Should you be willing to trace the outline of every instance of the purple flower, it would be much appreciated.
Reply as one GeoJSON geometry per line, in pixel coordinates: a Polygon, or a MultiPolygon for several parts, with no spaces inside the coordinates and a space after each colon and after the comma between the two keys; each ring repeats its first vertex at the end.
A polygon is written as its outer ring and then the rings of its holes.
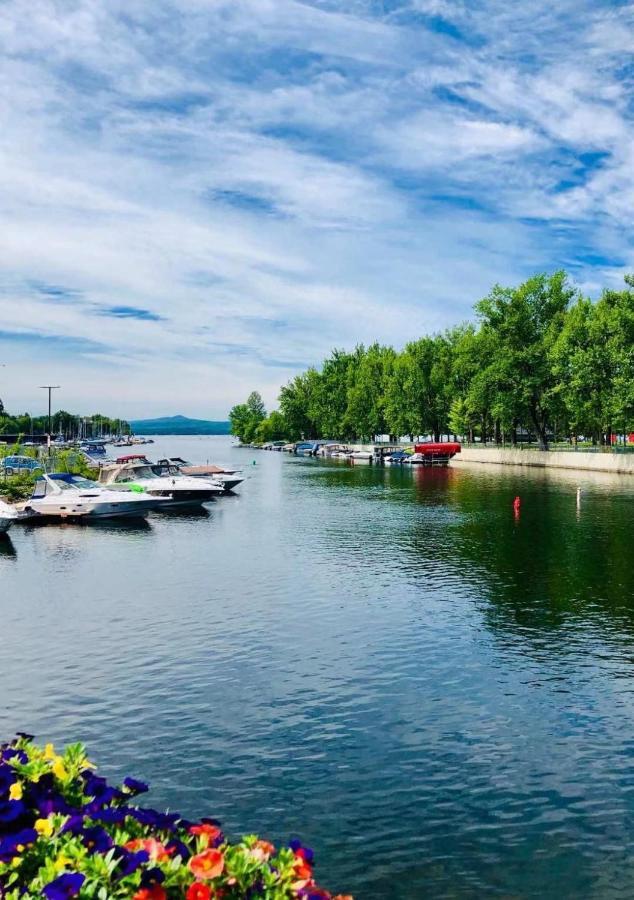
{"type": "Polygon", "coordinates": [[[9,789],[16,779],[15,773],[12,767],[4,764],[0,764],[0,797],[8,793],[9,789]]]}
{"type": "Polygon", "coordinates": [[[17,749],[12,747],[7,747],[9,748],[4,749],[0,755],[6,762],[12,759],[16,759],[19,763],[26,764],[28,761],[28,757],[25,751],[17,749]]]}
{"type": "Polygon", "coordinates": [[[105,853],[114,845],[111,837],[104,829],[99,826],[92,826],[94,827],[84,829],[80,836],[83,843],[91,853],[105,853]]]}
{"type": "Polygon", "coordinates": [[[85,879],[85,876],[79,873],[64,873],[42,888],[42,892],[48,900],[63,900],[74,897],[78,894],[85,879]]]}
{"type": "Polygon", "coordinates": [[[26,813],[26,806],[22,801],[16,800],[9,800],[7,801],[0,801],[0,830],[4,824],[5,825],[13,824],[26,813]]]}
{"type": "Polygon", "coordinates": [[[145,783],[130,777],[126,777],[122,783],[128,794],[138,795],[146,792],[149,790],[149,786],[145,783]]]}
{"type": "Polygon", "coordinates": [[[166,845],[166,849],[172,852],[174,856],[180,856],[183,861],[185,861],[191,856],[191,852],[184,842],[176,838],[169,841],[166,845]]]}
{"type": "Polygon", "coordinates": [[[144,850],[138,851],[133,853],[122,847],[117,847],[115,855],[118,861],[117,866],[116,875],[122,878],[133,873],[142,865],[149,861],[150,857],[148,852],[144,850]]]}
{"type": "Polygon", "coordinates": [[[119,807],[117,808],[111,807],[97,810],[90,814],[93,819],[109,824],[121,824],[130,813],[129,809],[126,807],[119,807]]]}
{"type": "Polygon", "coordinates": [[[0,861],[5,862],[10,862],[14,857],[18,851],[17,847],[26,846],[32,843],[37,839],[38,835],[35,829],[24,829],[10,836],[0,839],[0,861]]]}
{"type": "Polygon", "coordinates": [[[147,869],[142,873],[141,880],[141,886],[147,888],[162,883],[165,879],[165,873],[158,867],[154,867],[147,869]]]}

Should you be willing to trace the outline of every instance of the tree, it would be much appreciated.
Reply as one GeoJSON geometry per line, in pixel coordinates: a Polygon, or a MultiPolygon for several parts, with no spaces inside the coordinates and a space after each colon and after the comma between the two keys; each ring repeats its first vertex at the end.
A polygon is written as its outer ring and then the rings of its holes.
{"type": "Polygon", "coordinates": [[[266,410],[260,394],[256,391],[252,391],[245,403],[237,405],[232,408],[229,413],[229,419],[231,427],[231,433],[238,437],[242,443],[251,443],[255,438],[257,429],[260,424],[266,417],[266,410]]]}
{"type": "Polygon", "coordinates": [[[492,356],[487,368],[491,377],[490,384],[509,395],[509,406],[519,414],[523,413],[536,432],[542,449],[547,449],[547,429],[557,405],[557,381],[552,364],[552,353],[558,335],[564,324],[566,311],[576,291],[569,286],[565,272],[558,272],[550,276],[543,274],[534,276],[516,288],[504,288],[496,285],[490,294],[475,306],[484,331],[491,338],[492,356]]]}
{"type": "Polygon", "coordinates": [[[357,347],[355,364],[349,370],[349,384],[347,394],[347,406],[344,418],[343,430],[350,435],[370,438],[378,434],[385,434],[388,429],[386,414],[386,390],[396,355],[393,349],[375,343],[365,350],[361,347],[357,347]]]}
{"type": "Polygon", "coordinates": [[[269,416],[260,422],[256,429],[255,437],[258,442],[265,443],[272,441],[287,440],[288,430],[286,421],[283,415],[278,411],[272,411],[269,416]]]}

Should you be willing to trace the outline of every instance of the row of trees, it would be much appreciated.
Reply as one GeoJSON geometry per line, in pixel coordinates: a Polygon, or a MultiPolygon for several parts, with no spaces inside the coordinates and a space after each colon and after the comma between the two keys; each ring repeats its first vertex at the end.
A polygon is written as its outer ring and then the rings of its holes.
{"type": "MultiPolygon", "coordinates": [[[[106,436],[118,434],[130,434],[130,428],[129,423],[121,419],[115,419],[99,414],[83,417],[61,410],[51,416],[51,433],[56,434],[63,434],[65,438],[106,436]]],[[[32,416],[28,413],[12,415],[5,410],[2,400],[0,400],[0,435],[42,435],[48,433],[48,416],[32,416]]]]}
{"type": "Polygon", "coordinates": [[[497,286],[475,306],[476,321],[410,342],[399,352],[384,345],[358,346],[351,352],[335,349],[319,369],[312,368],[292,379],[279,393],[280,410],[267,417],[260,396],[253,393],[247,403],[231,411],[232,432],[245,441],[326,437],[345,440],[383,435],[430,435],[437,439],[446,434],[497,441],[517,441],[519,433],[534,436],[544,448],[553,436],[609,443],[615,433],[627,433],[634,424],[634,276],[626,276],[623,290],[605,290],[598,301],[588,300],[573,287],[564,271],[551,275],[540,274],[513,288],[497,286]]]}

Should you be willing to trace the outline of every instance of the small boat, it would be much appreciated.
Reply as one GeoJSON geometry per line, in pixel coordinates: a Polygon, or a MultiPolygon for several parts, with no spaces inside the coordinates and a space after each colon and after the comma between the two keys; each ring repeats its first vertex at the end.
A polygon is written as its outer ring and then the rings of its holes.
{"type": "Polygon", "coordinates": [[[159,459],[153,468],[156,474],[163,475],[179,474],[196,478],[205,478],[221,486],[225,492],[231,491],[245,480],[234,470],[211,464],[201,465],[195,465],[179,457],[159,459]]]}
{"type": "Polygon", "coordinates": [[[1,500],[0,501],[0,534],[6,533],[10,528],[14,522],[19,516],[18,511],[13,507],[1,500]]]}
{"type": "Polygon", "coordinates": [[[163,497],[169,500],[169,507],[198,505],[212,500],[224,492],[223,487],[209,480],[175,473],[167,475],[158,475],[154,470],[154,464],[143,455],[127,455],[119,458],[112,464],[102,466],[99,472],[99,483],[120,490],[142,490],[155,497],[163,497]]]}
{"type": "Polygon", "coordinates": [[[370,451],[359,450],[355,450],[349,454],[349,458],[356,461],[371,461],[373,457],[373,453],[370,451]]]}
{"type": "Polygon", "coordinates": [[[402,464],[408,462],[411,454],[406,453],[404,450],[398,450],[388,455],[383,458],[383,462],[387,465],[393,465],[402,464]]]}
{"type": "Polygon", "coordinates": [[[78,475],[62,473],[40,476],[36,481],[31,498],[23,506],[24,514],[35,513],[41,516],[67,519],[86,518],[111,518],[125,516],[144,516],[150,511],[162,505],[167,501],[143,492],[132,492],[105,488],[95,482],[78,475]]]}

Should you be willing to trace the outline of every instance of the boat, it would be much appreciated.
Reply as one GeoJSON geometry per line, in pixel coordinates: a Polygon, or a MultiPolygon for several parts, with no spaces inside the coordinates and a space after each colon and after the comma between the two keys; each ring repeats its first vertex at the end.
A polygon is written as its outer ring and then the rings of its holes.
{"type": "Polygon", "coordinates": [[[142,455],[127,455],[116,459],[115,463],[102,466],[99,472],[99,481],[100,485],[115,486],[119,490],[130,490],[141,489],[155,497],[163,497],[169,499],[169,507],[198,505],[209,501],[222,494],[224,490],[221,486],[208,480],[179,474],[159,475],[154,471],[152,462],[142,455]]]}
{"type": "Polygon", "coordinates": [[[156,474],[163,475],[179,474],[197,478],[205,478],[221,486],[225,492],[231,491],[245,480],[239,476],[238,471],[211,464],[201,465],[195,465],[179,457],[159,459],[153,468],[156,474]]]}
{"type": "Polygon", "coordinates": [[[402,464],[408,462],[410,458],[411,454],[409,454],[403,450],[397,450],[383,458],[383,462],[387,465],[393,465],[402,464]]]}
{"type": "Polygon", "coordinates": [[[39,476],[36,481],[31,498],[22,506],[23,514],[35,513],[39,516],[62,518],[107,518],[126,516],[144,516],[150,511],[158,508],[168,501],[142,492],[133,492],[107,488],[81,476],[65,473],[39,476]]]}
{"type": "Polygon", "coordinates": [[[373,457],[373,453],[370,451],[359,450],[355,450],[349,454],[349,458],[354,461],[371,461],[373,457]]]}
{"type": "Polygon", "coordinates": [[[0,534],[3,534],[7,532],[19,516],[17,510],[13,507],[1,500],[0,501],[0,534]]]}
{"type": "Polygon", "coordinates": [[[436,466],[446,466],[449,462],[456,454],[461,452],[461,445],[456,442],[427,442],[423,443],[415,444],[414,449],[415,452],[402,462],[413,465],[436,466]]]}

